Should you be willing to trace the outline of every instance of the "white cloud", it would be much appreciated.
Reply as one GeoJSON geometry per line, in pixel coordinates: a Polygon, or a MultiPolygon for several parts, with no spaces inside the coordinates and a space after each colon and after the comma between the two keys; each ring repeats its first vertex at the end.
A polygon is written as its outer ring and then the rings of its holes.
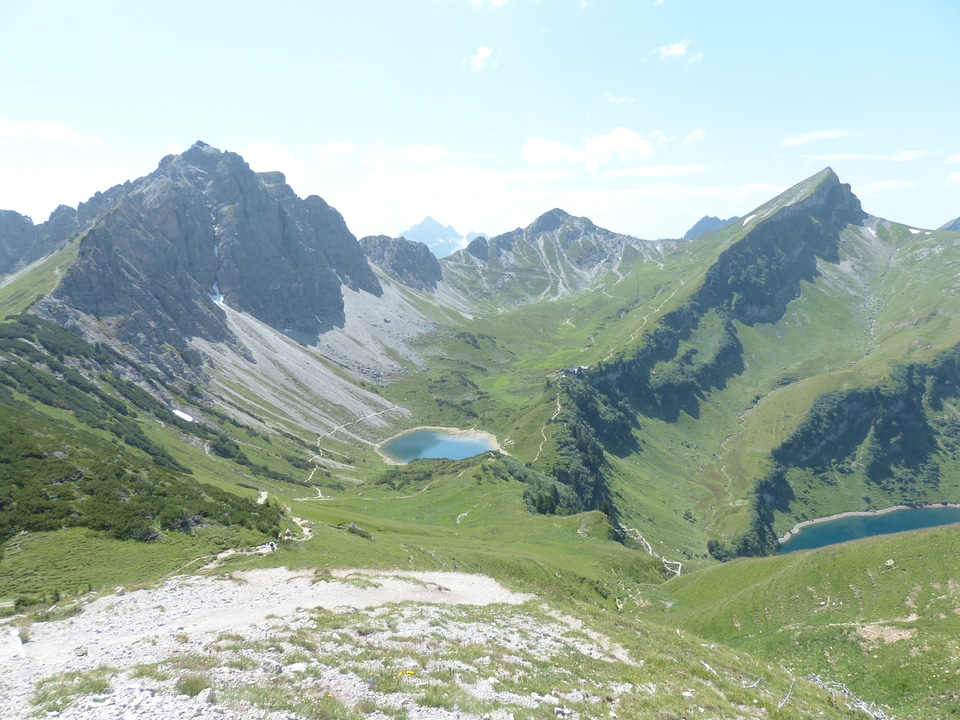
{"type": "Polygon", "coordinates": [[[488,66],[492,67],[496,67],[496,62],[491,59],[493,50],[485,46],[479,46],[475,54],[469,57],[468,61],[473,70],[478,71],[484,71],[488,66]]]}
{"type": "Polygon", "coordinates": [[[341,166],[341,159],[345,156],[353,152],[354,148],[353,143],[346,141],[335,141],[325,145],[314,149],[313,152],[320,158],[323,168],[337,168],[341,166]]]}
{"type": "Polygon", "coordinates": [[[79,133],[63,123],[55,122],[43,122],[32,120],[25,122],[0,118],[0,137],[9,137],[27,140],[34,139],[83,147],[99,144],[99,140],[91,135],[84,135],[79,133]]]}
{"type": "Polygon", "coordinates": [[[654,153],[654,147],[649,138],[663,143],[664,137],[661,133],[656,132],[644,137],[633,131],[623,128],[617,128],[609,133],[584,138],[584,148],[580,150],[568,147],[559,142],[536,137],[529,139],[521,152],[524,159],[534,165],[561,162],[583,164],[592,169],[617,157],[622,163],[631,160],[643,160],[654,153]]]}
{"type": "Polygon", "coordinates": [[[441,212],[445,222],[449,222],[462,232],[470,230],[495,234],[530,222],[551,207],[547,188],[576,176],[573,171],[561,169],[534,170],[515,172],[491,170],[449,163],[440,163],[433,166],[379,167],[366,174],[358,183],[330,188],[322,196],[343,214],[351,230],[358,236],[383,233],[392,234],[418,222],[428,215],[436,216],[441,212]]]}
{"type": "Polygon", "coordinates": [[[659,131],[652,131],[646,136],[651,140],[655,141],[658,146],[663,146],[671,139],[666,135],[659,131]]]}
{"type": "Polygon", "coordinates": [[[631,97],[623,96],[615,96],[608,92],[604,92],[604,97],[606,97],[611,104],[623,104],[634,103],[635,99],[631,97]]]}
{"type": "Polygon", "coordinates": [[[683,144],[687,145],[704,140],[706,136],[705,130],[701,129],[696,129],[685,136],[683,140],[683,144]]]}
{"type": "Polygon", "coordinates": [[[927,151],[914,150],[916,151],[901,151],[890,154],[836,153],[832,154],[810,155],[802,155],[801,157],[807,161],[824,162],[830,162],[864,160],[868,160],[899,163],[902,162],[908,162],[922,158],[928,154],[927,151]]]}
{"type": "Polygon", "coordinates": [[[630,168],[615,169],[607,172],[606,175],[610,177],[631,177],[652,178],[675,177],[708,171],[713,167],[710,165],[702,164],[694,165],[675,165],[649,166],[630,168]]]}
{"type": "MultiPolygon", "coordinates": [[[[654,148],[650,141],[642,137],[635,132],[624,128],[618,128],[609,133],[585,138],[585,151],[587,155],[589,165],[594,166],[606,161],[616,155],[622,162],[633,159],[643,159],[653,154],[654,148]]],[[[660,140],[660,133],[655,133],[655,139],[660,140]]]]}
{"type": "Polygon", "coordinates": [[[691,208],[724,216],[743,215],[786,188],[766,184],[734,186],[688,184],[684,182],[718,166],[662,166],[609,176],[605,173],[583,174],[582,169],[599,158],[618,159],[621,148],[633,165],[656,144],[650,137],[622,130],[584,139],[573,147],[540,138],[531,139],[522,150],[530,163],[526,170],[502,170],[502,158],[480,157],[456,162],[445,160],[432,164],[396,163],[392,147],[367,156],[371,160],[352,169],[364,171],[348,181],[326,184],[312,180],[312,189],[343,214],[351,231],[359,236],[383,233],[393,235],[429,216],[441,217],[462,232],[469,230],[494,234],[525,226],[550,208],[560,207],[575,215],[584,215],[603,227],[645,238],[680,236],[694,221],[691,208]]]}
{"type": "Polygon", "coordinates": [[[960,171],[956,171],[948,174],[948,175],[945,181],[945,184],[950,187],[960,187],[960,171]]]}
{"type": "Polygon", "coordinates": [[[451,157],[452,153],[436,146],[421,145],[417,144],[406,148],[402,148],[394,152],[390,155],[391,159],[402,162],[406,161],[423,164],[428,163],[435,163],[451,157]]]}
{"type": "Polygon", "coordinates": [[[960,153],[948,156],[945,161],[946,164],[960,164],[960,153]]]}
{"type": "Polygon", "coordinates": [[[681,58],[685,57],[690,43],[690,39],[684,39],[674,43],[662,46],[656,49],[662,59],[673,58],[681,58]]]}
{"type": "Polygon", "coordinates": [[[859,133],[852,131],[836,129],[828,129],[826,130],[814,131],[802,134],[789,136],[782,139],[779,144],[783,147],[792,147],[823,140],[857,136],[859,133]]]}

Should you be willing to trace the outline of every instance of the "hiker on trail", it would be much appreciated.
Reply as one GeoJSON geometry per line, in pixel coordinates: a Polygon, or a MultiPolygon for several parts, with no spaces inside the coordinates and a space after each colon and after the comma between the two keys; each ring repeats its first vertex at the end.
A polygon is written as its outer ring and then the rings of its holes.
{"type": "Polygon", "coordinates": [[[282,533],[278,532],[277,540],[278,544],[280,542],[282,542],[283,538],[282,533]]]}
{"type": "Polygon", "coordinates": [[[276,544],[272,539],[269,543],[269,546],[272,553],[276,550],[276,544]]]}
{"type": "Polygon", "coordinates": [[[288,528],[287,527],[285,536],[287,540],[291,539],[291,530],[288,528]]]}

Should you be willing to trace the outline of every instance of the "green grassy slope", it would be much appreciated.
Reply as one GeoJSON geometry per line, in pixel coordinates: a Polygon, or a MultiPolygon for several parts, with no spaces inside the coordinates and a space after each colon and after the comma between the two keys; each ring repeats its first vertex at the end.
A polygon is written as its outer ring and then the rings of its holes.
{"type": "Polygon", "coordinates": [[[817,550],[761,559],[746,559],[704,569],[644,594],[651,604],[644,616],[763,657],[775,657],[799,675],[816,673],[848,685],[853,691],[891,708],[897,717],[943,718],[960,712],[956,691],[960,643],[960,565],[955,552],[960,529],[951,527],[869,539],[817,550]]]}

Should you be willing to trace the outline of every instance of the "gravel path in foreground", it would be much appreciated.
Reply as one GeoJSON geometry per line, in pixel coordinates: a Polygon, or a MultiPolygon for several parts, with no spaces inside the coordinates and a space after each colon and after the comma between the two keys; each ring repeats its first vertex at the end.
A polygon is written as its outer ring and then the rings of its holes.
{"type": "Polygon", "coordinates": [[[546,706],[548,714],[566,717],[563,702],[584,702],[578,694],[565,698],[506,689],[501,685],[534,672],[531,661],[573,651],[611,662],[630,662],[624,650],[579,628],[571,618],[537,619],[517,607],[534,596],[511,592],[488,577],[457,573],[342,571],[323,576],[281,568],[214,577],[178,576],[155,588],[101,597],[83,606],[82,612],[64,620],[35,623],[28,628],[28,643],[0,627],[0,704],[4,718],[57,717],[69,720],[113,720],[211,718],[262,719],[353,716],[384,720],[390,717],[425,720],[513,717],[507,708],[546,706]],[[83,683],[100,679],[103,686],[92,690],[83,683]],[[184,693],[183,681],[194,681],[184,693]]]}

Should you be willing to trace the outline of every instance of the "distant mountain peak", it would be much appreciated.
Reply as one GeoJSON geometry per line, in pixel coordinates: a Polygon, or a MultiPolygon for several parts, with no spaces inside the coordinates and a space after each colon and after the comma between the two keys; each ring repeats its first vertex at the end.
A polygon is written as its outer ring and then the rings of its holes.
{"type": "Polygon", "coordinates": [[[701,235],[721,229],[729,225],[739,219],[738,215],[727,219],[722,219],[718,217],[705,215],[686,232],[683,236],[683,240],[688,240],[693,239],[701,235]]]}
{"type": "Polygon", "coordinates": [[[436,258],[443,258],[463,248],[478,235],[472,232],[463,237],[453,226],[444,225],[430,216],[426,216],[424,220],[401,233],[397,236],[415,242],[422,243],[427,246],[436,258]]]}
{"type": "Polygon", "coordinates": [[[466,288],[472,297],[503,297],[510,303],[559,298],[573,294],[594,286],[623,263],[633,263],[639,258],[659,261],[663,254],[663,243],[646,241],[599,227],[586,217],[577,217],[559,208],[553,208],[539,216],[527,226],[491,238],[479,237],[473,240],[462,250],[443,260],[444,281],[466,288]]]}
{"type": "Polygon", "coordinates": [[[558,229],[568,220],[572,218],[570,214],[559,208],[555,208],[538,217],[528,228],[528,232],[532,234],[537,234],[554,231],[558,229]]]}

